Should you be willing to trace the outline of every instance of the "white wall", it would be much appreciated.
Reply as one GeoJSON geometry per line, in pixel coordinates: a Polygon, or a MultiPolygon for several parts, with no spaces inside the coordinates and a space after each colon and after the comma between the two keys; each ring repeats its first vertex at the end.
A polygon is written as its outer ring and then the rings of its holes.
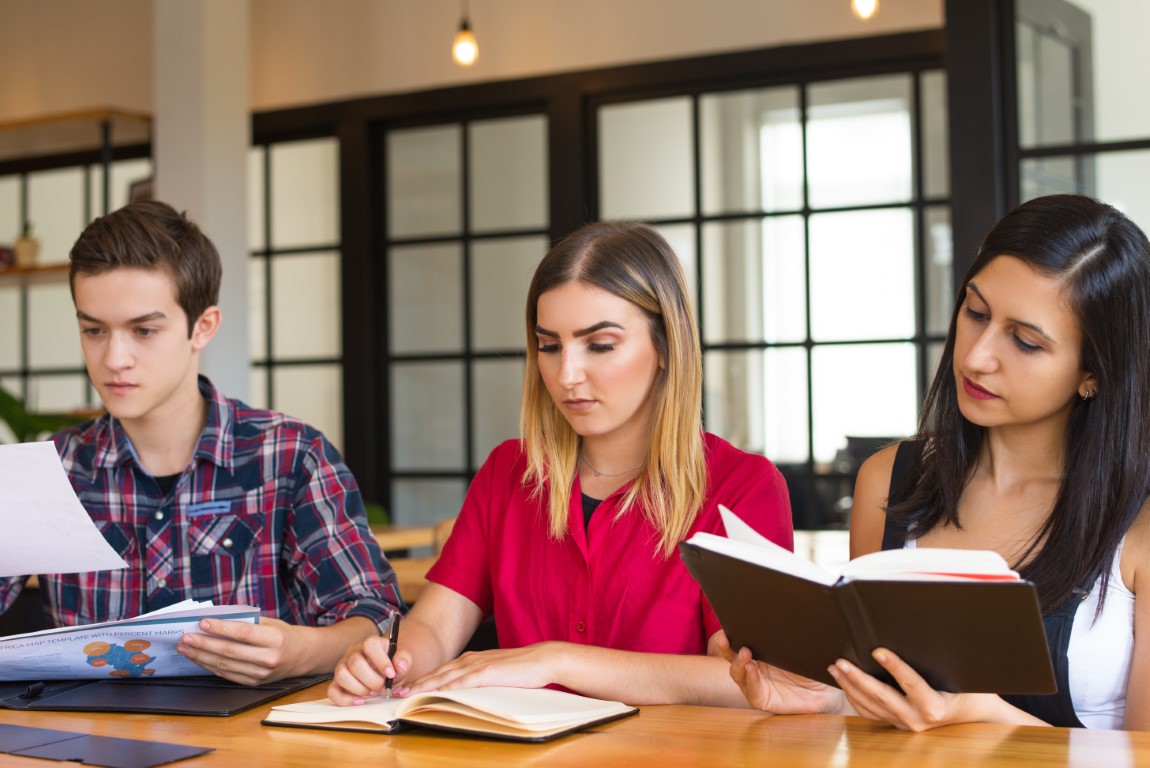
{"type": "MultiPolygon", "coordinates": [[[[481,48],[479,62],[470,69],[457,68],[448,54],[461,7],[456,0],[251,0],[251,106],[256,111],[356,97],[742,49],[942,27],[943,0],[883,0],[878,15],[866,23],[850,13],[848,0],[470,0],[470,17],[481,48]]],[[[1,0],[0,5],[0,121],[109,105],[152,112],[153,0],[1,0]]]]}

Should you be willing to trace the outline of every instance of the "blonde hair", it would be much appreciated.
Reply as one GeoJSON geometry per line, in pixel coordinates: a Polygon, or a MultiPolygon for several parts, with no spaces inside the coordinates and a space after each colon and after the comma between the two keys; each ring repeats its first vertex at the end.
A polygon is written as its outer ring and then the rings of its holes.
{"type": "Polygon", "coordinates": [[[659,552],[668,558],[692,526],[705,497],[707,476],[701,417],[702,370],[701,349],[693,306],[678,258],[663,237],[646,224],[598,221],[584,226],[557,243],[538,265],[529,290],[526,309],[527,354],[520,424],[527,464],[522,483],[531,489],[532,499],[546,495],[550,535],[558,540],[568,532],[569,501],[576,474],[581,440],[551,398],[540,376],[536,335],[538,299],[544,292],[575,281],[603,289],[632,303],[648,317],[653,344],[665,363],[650,395],[654,400],[650,448],[637,478],[623,498],[617,516],[625,515],[635,504],[641,504],[650,523],[659,533],[659,552]]]}

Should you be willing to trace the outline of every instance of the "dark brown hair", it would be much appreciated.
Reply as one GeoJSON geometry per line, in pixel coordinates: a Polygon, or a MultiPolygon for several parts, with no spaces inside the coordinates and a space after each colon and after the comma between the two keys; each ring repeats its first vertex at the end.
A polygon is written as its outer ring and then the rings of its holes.
{"type": "Polygon", "coordinates": [[[916,458],[887,513],[917,537],[939,525],[960,525],[957,506],[979,458],[985,429],[966,420],[959,411],[953,367],[956,325],[968,283],[991,261],[1004,253],[1021,260],[1036,272],[1062,281],[1064,294],[1078,321],[1082,335],[1081,368],[1094,374],[1098,386],[1096,398],[1074,400],[1068,423],[1060,488],[1049,516],[1022,556],[1021,574],[1036,583],[1044,612],[1064,604],[1078,588],[1089,589],[1101,574],[1105,588],[1110,563],[1122,539],[1150,494],[1150,359],[1150,245],[1145,234],[1121,212],[1103,202],[1080,195],[1052,195],[1031,200],[1010,211],[989,231],[960,289],[943,354],[924,405],[919,431],[926,448],[916,458]]]}
{"type": "Polygon", "coordinates": [[[196,321],[206,309],[218,303],[222,271],[220,257],[214,245],[186,215],[160,201],[144,201],[130,204],[91,222],[83,231],[71,250],[69,280],[73,295],[76,275],[95,276],[120,268],[158,269],[167,271],[174,278],[177,301],[187,316],[189,338],[196,321]]]}

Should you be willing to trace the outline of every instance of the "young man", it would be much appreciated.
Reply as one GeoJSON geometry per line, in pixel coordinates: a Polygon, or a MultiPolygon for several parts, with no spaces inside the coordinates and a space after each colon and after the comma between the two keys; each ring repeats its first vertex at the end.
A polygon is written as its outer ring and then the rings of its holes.
{"type": "MultiPolygon", "coordinates": [[[[395,579],[368,528],[363,503],[355,481],[336,450],[319,431],[285,415],[254,409],[223,396],[198,372],[200,354],[220,328],[219,290],[222,266],[215,247],[194,223],[163,202],[131,204],[89,224],[71,251],[70,280],[87,371],[108,413],[55,436],[56,446],[78,496],[102,533],[131,566],[124,570],[40,577],[50,623],[68,625],[127,618],[190,598],[259,606],[263,615],[258,624],[204,619],[200,633],[183,636],[177,650],[212,673],[247,684],[332,670],[347,646],[380,632],[391,610],[402,606],[395,579]]],[[[12,604],[23,580],[0,581],[0,609],[12,604]]]]}

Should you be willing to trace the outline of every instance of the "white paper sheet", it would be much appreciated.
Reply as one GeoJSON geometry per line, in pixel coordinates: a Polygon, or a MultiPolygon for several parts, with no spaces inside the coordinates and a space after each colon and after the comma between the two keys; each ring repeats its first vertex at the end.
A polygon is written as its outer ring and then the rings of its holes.
{"type": "Polygon", "coordinates": [[[112,548],[97,529],[73,491],[53,443],[46,442],[0,445],[0,577],[56,573],[73,573],[124,568],[128,565],[112,548]]]}

